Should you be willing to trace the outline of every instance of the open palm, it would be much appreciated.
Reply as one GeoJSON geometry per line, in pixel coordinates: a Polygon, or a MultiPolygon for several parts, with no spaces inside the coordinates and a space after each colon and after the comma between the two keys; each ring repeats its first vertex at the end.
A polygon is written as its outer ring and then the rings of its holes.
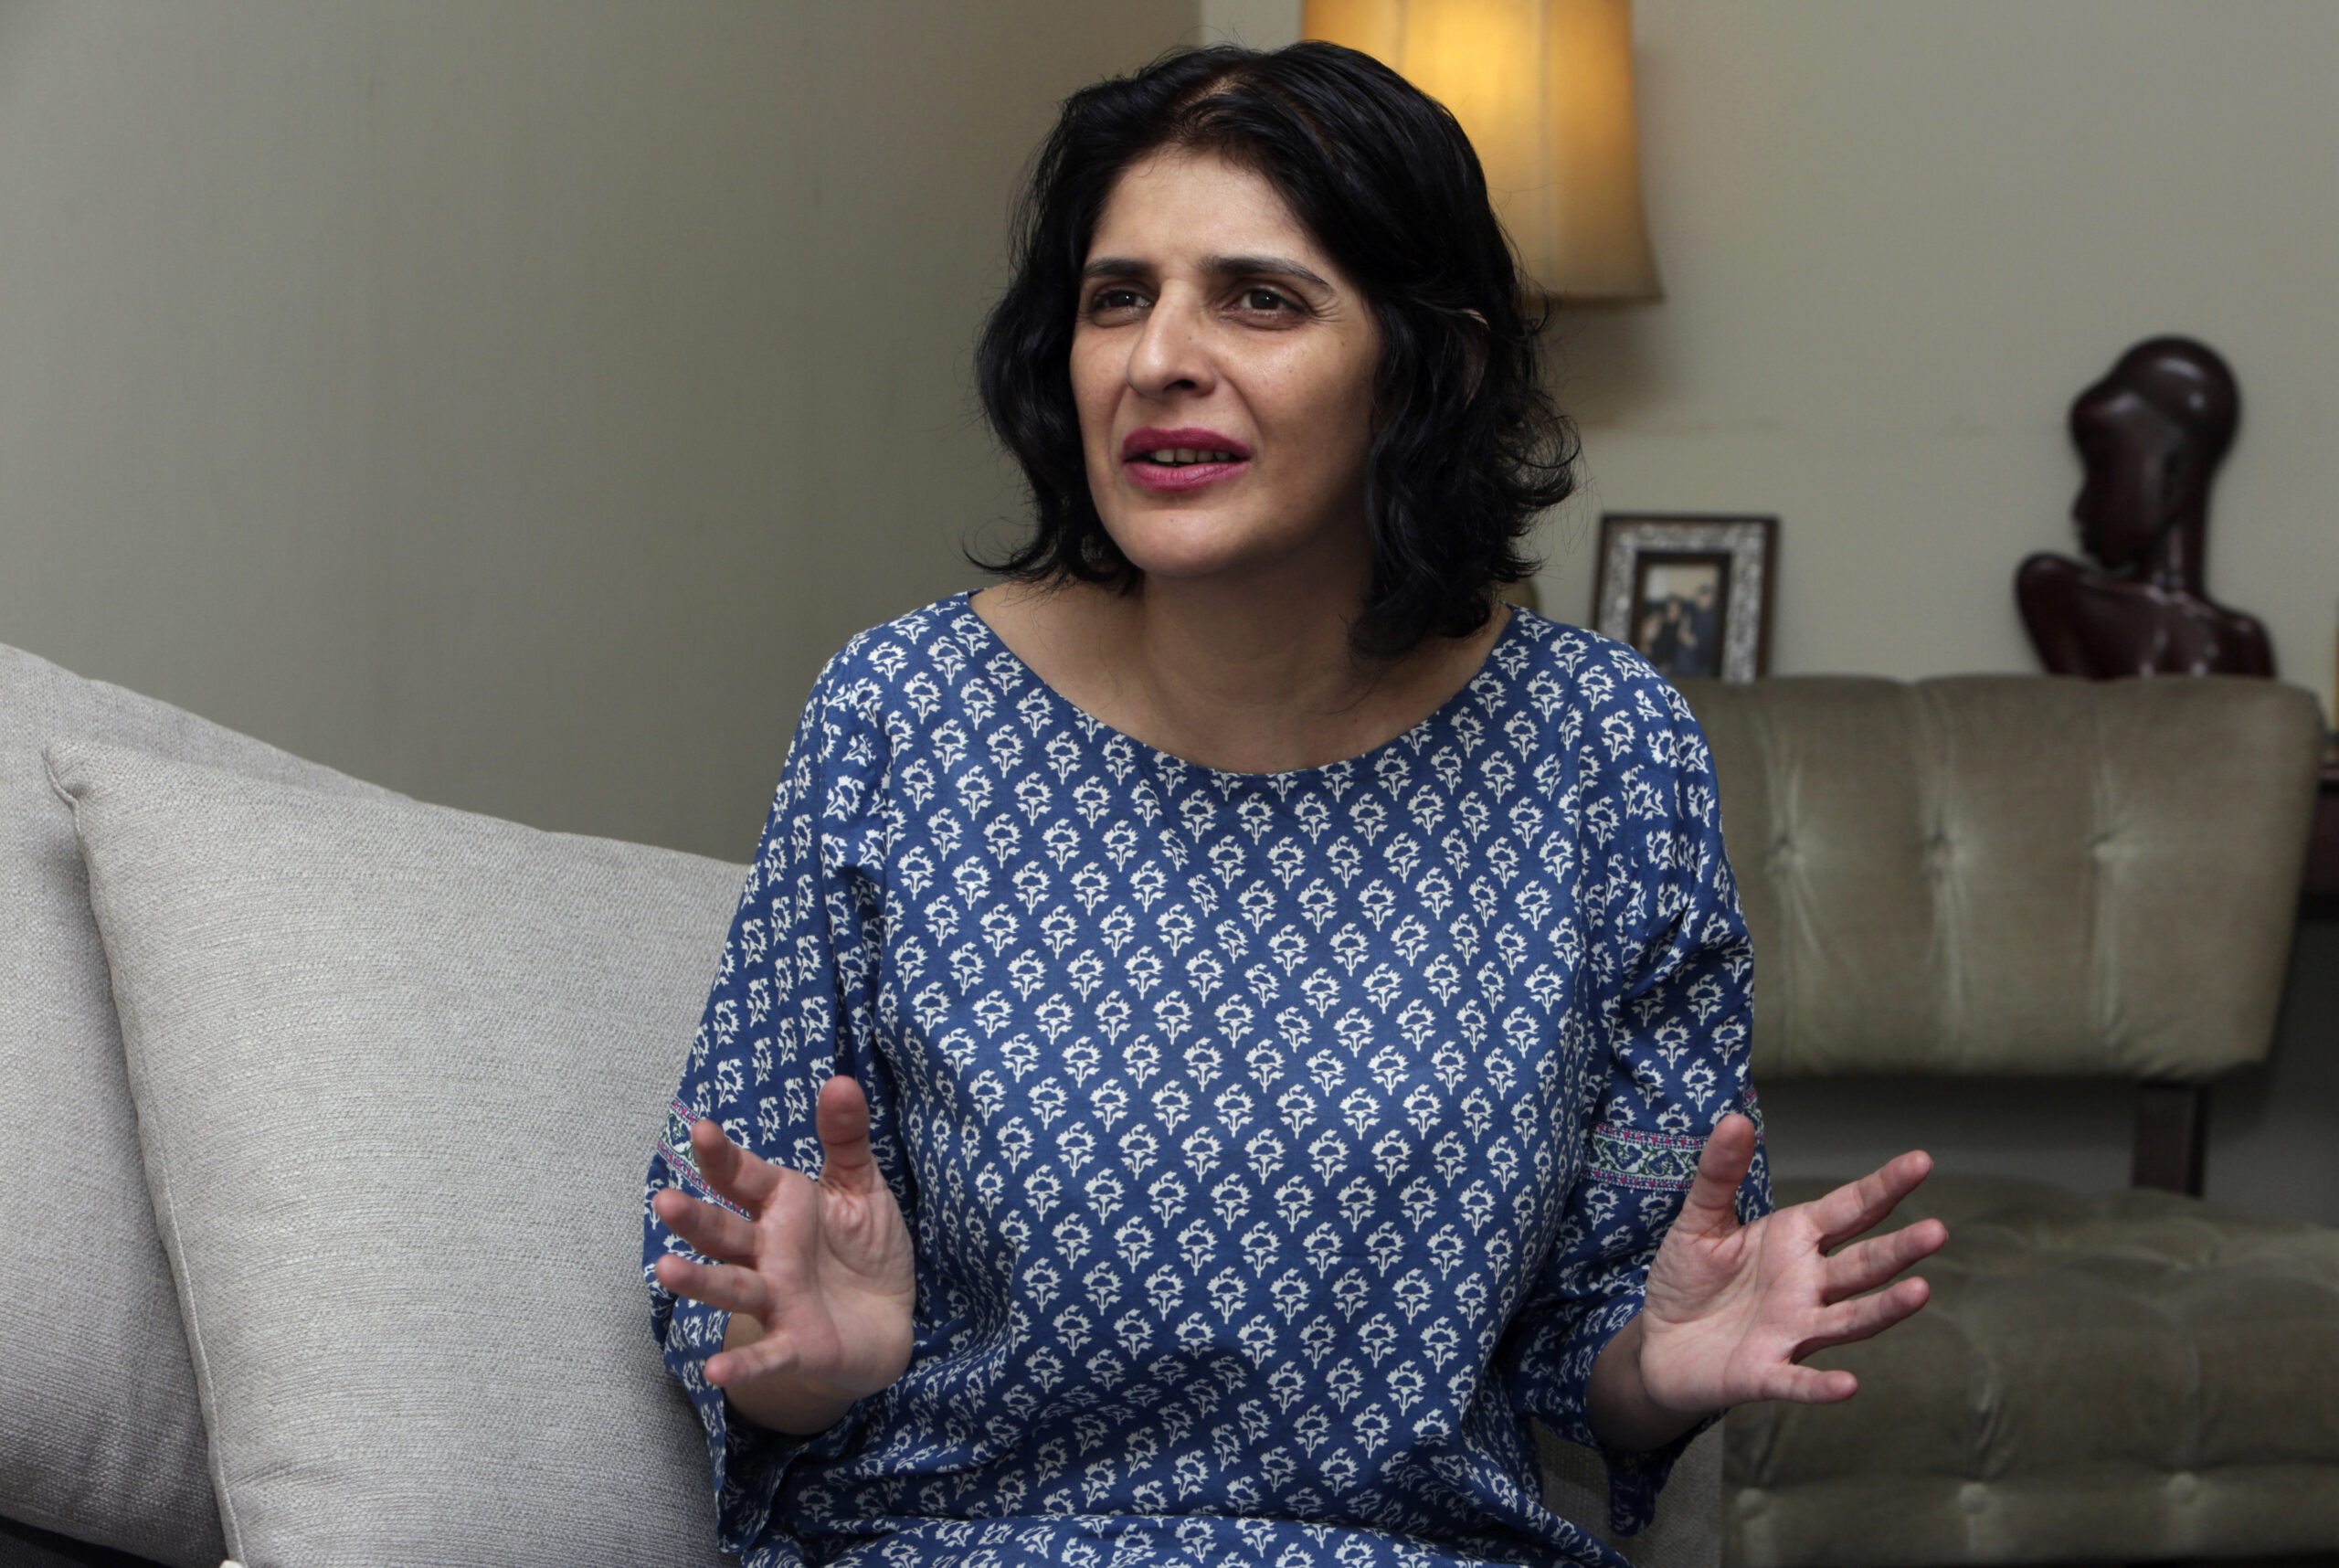
{"type": "Polygon", "coordinates": [[[1931,1158],[1914,1150],[1817,1200],[1740,1224],[1733,1201],[1755,1150],[1755,1129],[1748,1118],[1726,1117],[1706,1143],[1691,1191],[1651,1266],[1641,1319],[1640,1372],[1650,1399],[1675,1411],[1705,1413],[1762,1398],[1816,1404],[1849,1399],[1858,1386],[1853,1372],[1800,1365],[1813,1351],[1871,1337],[1921,1309],[1930,1295],[1927,1281],[1916,1277],[1877,1289],[1944,1245],[1947,1229],[1936,1219],[1857,1242],[1931,1172],[1931,1158]]]}
{"type": "Polygon", "coordinates": [[[735,1144],[710,1120],[693,1124],[691,1149],[709,1186],[745,1211],[745,1216],[670,1187],[652,1199],[657,1216],[710,1262],[670,1254],[655,1261],[656,1277],[664,1287],[733,1314],[724,1350],[705,1362],[705,1376],[754,1420],[782,1430],[811,1432],[831,1424],[853,1401],[887,1387],[906,1367],[911,1351],[915,1283],[912,1249],[899,1207],[870,1153],[868,1102],[854,1080],[838,1075],[822,1086],[815,1113],[824,1164],[819,1178],[768,1162],[735,1144]]]}

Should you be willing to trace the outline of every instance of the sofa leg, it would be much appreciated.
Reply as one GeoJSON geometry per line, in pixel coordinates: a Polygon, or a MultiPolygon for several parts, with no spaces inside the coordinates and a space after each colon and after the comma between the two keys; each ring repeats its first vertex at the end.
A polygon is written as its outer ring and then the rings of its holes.
{"type": "Polygon", "coordinates": [[[2205,1086],[2148,1080],[2139,1084],[2136,1123],[2132,1168],[2131,1187],[2161,1189],[2197,1197],[2203,1191],[2208,1096],[2205,1086]]]}

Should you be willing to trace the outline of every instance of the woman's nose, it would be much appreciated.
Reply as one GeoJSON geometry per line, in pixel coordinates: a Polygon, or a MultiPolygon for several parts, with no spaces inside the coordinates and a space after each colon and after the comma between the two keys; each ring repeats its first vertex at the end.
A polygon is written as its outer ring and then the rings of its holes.
{"type": "Polygon", "coordinates": [[[1148,397],[1159,398],[1172,392],[1206,393],[1214,387],[1215,376],[1208,348],[1206,327],[1197,305],[1171,295],[1157,302],[1132,345],[1127,375],[1132,388],[1148,397]]]}

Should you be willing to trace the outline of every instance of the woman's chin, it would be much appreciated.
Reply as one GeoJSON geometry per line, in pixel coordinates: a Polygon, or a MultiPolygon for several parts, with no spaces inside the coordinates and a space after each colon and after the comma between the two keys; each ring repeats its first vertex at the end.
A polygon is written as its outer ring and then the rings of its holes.
{"type": "Polygon", "coordinates": [[[1232,588],[1289,582],[1295,596],[1311,601],[1321,597],[1325,585],[1325,571],[1304,557],[1285,554],[1239,550],[1185,549],[1123,552],[1149,583],[1232,588]]]}
{"type": "Polygon", "coordinates": [[[1290,579],[1312,597],[1352,569],[1370,577],[1370,547],[1360,528],[1353,541],[1295,536],[1239,520],[1176,514],[1108,524],[1108,531],[1124,556],[1148,578],[1196,583],[1290,579]]]}

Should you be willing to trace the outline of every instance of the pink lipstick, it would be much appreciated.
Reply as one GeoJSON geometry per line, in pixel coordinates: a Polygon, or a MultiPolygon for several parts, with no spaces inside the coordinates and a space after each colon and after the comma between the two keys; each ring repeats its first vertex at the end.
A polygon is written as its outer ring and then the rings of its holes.
{"type": "Polygon", "coordinates": [[[1249,447],[1220,433],[1202,428],[1159,429],[1148,427],[1130,431],[1120,445],[1124,469],[1141,487],[1159,492],[1181,492],[1200,488],[1234,475],[1245,468],[1252,456],[1249,447]]]}

